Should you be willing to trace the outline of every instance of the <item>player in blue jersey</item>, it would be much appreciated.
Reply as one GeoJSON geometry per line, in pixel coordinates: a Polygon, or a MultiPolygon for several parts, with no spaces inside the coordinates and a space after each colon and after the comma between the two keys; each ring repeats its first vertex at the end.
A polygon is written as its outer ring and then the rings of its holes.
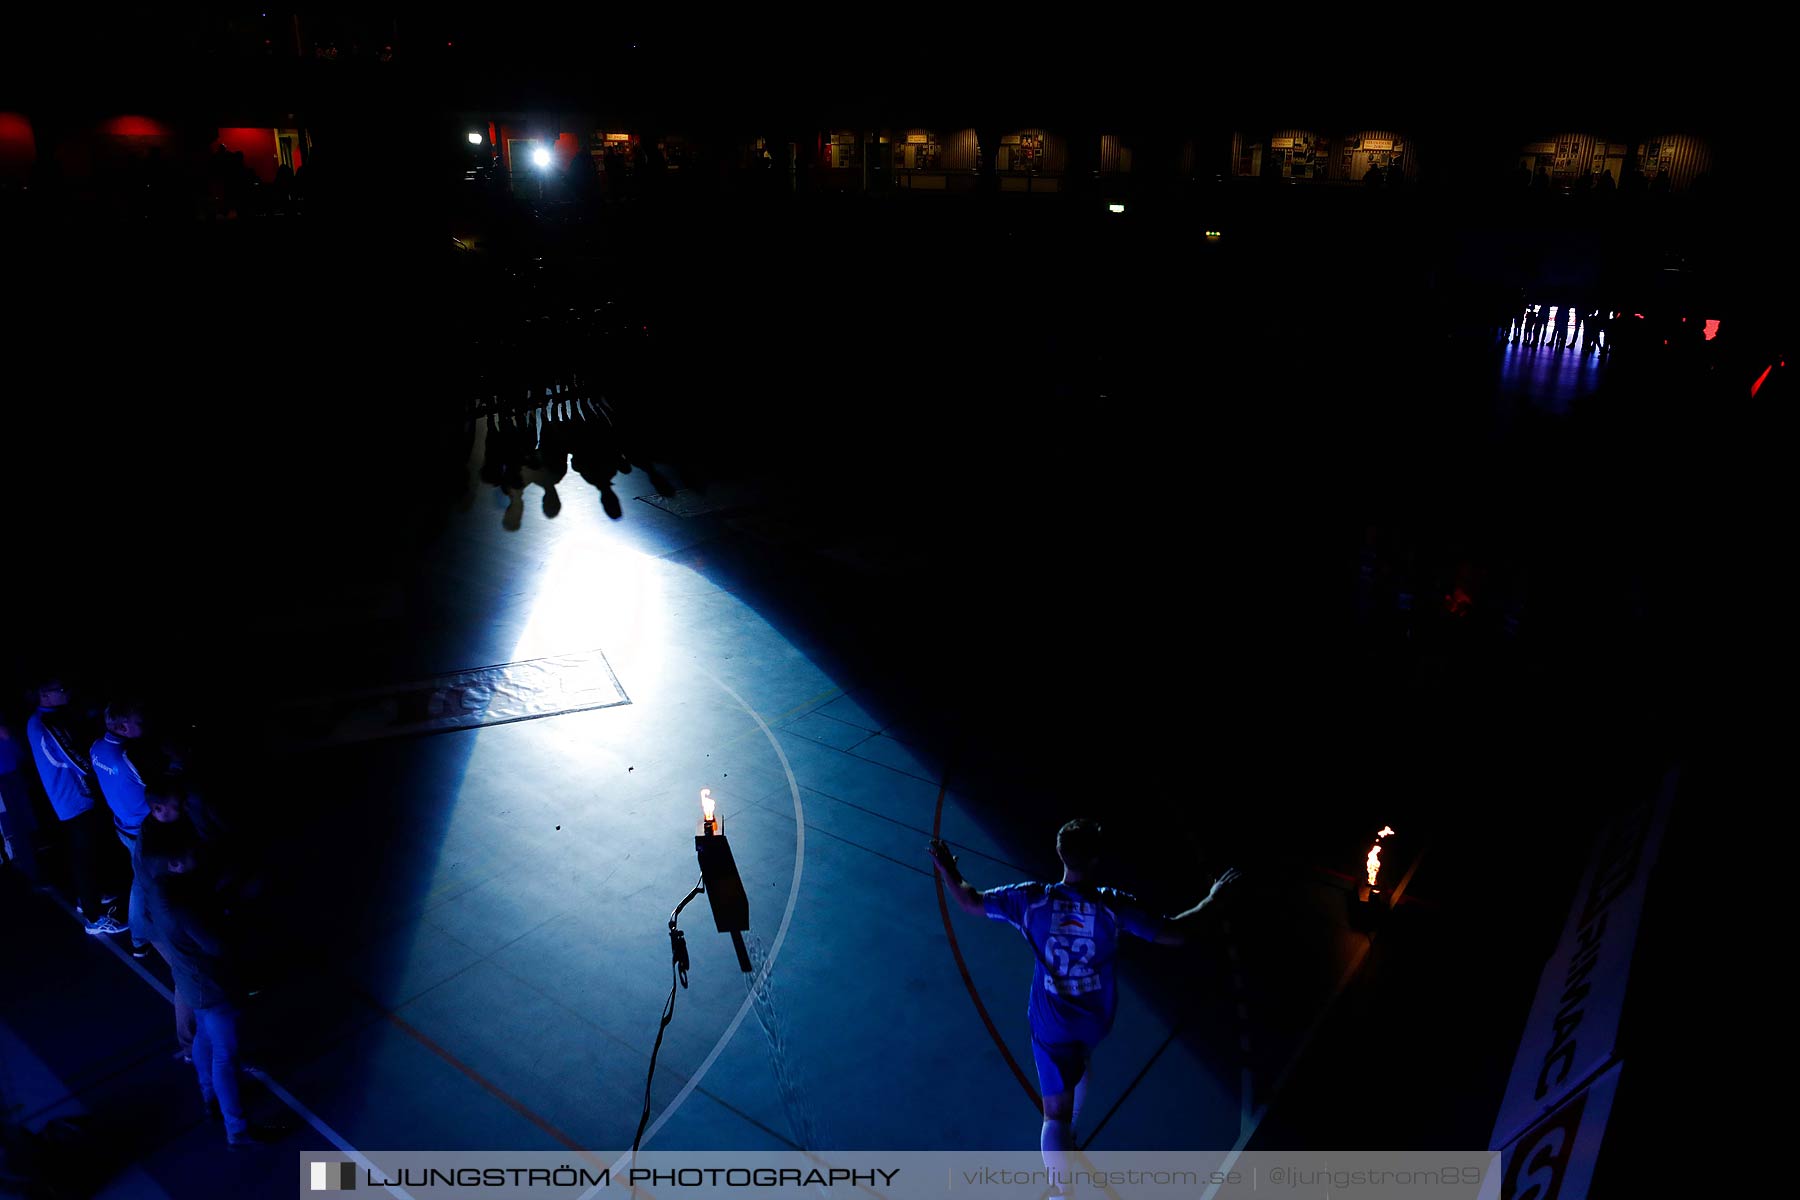
{"type": "Polygon", "coordinates": [[[1027,1011],[1043,1103],[1041,1146],[1046,1162],[1055,1170],[1075,1144],[1074,1130],[1085,1094],[1090,1053],[1112,1028],[1117,1000],[1115,963],[1121,938],[1127,934],[1162,945],[1180,945],[1194,932],[1201,914],[1240,873],[1226,870],[1199,904],[1172,918],[1149,913],[1132,895],[1093,882],[1100,859],[1101,828],[1094,820],[1078,819],[1066,823],[1057,835],[1057,850],[1065,871],[1056,883],[1022,883],[980,892],[964,879],[946,843],[933,839],[928,849],[952,901],[965,912],[1011,923],[1032,947],[1037,960],[1027,1011]]]}
{"type": "Polygon", "coordinates": [[[48,800],[65,836],[76,897],[76,909],[90,935],[115,934],[127,928],[113,910],[114,895],[106,888],[107,862],[103,854],[103,811],[95,808],[98,791],[89,754],[93,736],[79,710],[70,703],[69,692],[60,677],[52,676],[43,681],[37,691],[39,706],[26,722],[27,737],[48,800]]]}
{"type": "Polygon", "coordinates": [[[149,744],[144,738],[145,724],[142,705],[134,701],[120,700],[108,705],[105,714],[105,731],[91,746],[89,756],[95,779],[111,813],[117,835],[127,850],[131,850],[149,813],[143,762],[149,744]]]}
{"type": "Polygon", "coordinates": [[[88,756],[101,794],[111,812],[115,830],[130,858],[133,876],[129,894],[128,922],[133,934],[133,957],[145,957],[150,943],[142,932],[144,907],[143,880],[139,879],[138,842],[142,825],[149,815],[145,778],[141,764],[145,754],[143,706],[136,701],[116,700],[105,709],[105,732],[92,745],[88,756]]]}

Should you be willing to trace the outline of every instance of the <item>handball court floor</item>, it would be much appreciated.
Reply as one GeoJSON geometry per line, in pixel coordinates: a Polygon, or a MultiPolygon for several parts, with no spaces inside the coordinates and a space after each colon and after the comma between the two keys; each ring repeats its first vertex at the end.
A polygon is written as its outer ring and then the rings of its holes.
{"type": "MultiPolygon", "coordinates": [[[[134,966],[118,946],[81,936],[53,901],[0,872],[18,923],[3,1019],[10,1104],[34,1127],[53,1116],[84,1113],[124,1162],[103,1195],[287,1194],[297,1150],[533,1149],[610,1158],[631,1145],[658,1016],[670,984],[668,913],[698,878],[691,840],[702,786],[714,794],[751,902],[754,976],[742,975],[702,896],[684,912],[693,968],[659,1056],[646,1149],[1032,1149],[1040,1120],[1023,1007],[1033,959],[1012,929],[944,909],[924,848],[939,831],[981,888],[1054,873],[1053,829],[1076,812],[1050,811],[996,779],[960,780],[937,731],[895,714],[884,679],[840,677],[741,598],[729,561],[709,544],[721,523],[678,515],[636,498],[623,478],[627,519],[611,522],[572,476],[560,517],[545,521],[530,487],[522,529],[502,529],[503,499],[486,490],[453,519],[430,563],[430,638],[398,639],[363,665],[374,682],[600,649],[630,703],[507,724],[312,749],[274,767],[304,803],[282,816],[274,878],[294,925],[277,933],[284,978],[250,1004],[244,1054],[269,1080],[249,1087],[254,1117],[292,1125],[280,1147],[228,1156],[216,1127],[203,1122],[190,1068],[177,1062],[159,973],[134,966]]],[[[1275,903],[1240,909],[1188,948],[1125,947],[1117,1028],[1098,1053],[1079,1136],[1093,1147],[1228,1149],[1248,1140],[1313,1026],[1369,943],[1347,927],[1341,886],[1323,878],[1275,903]]],[[[1168,912],[1199,900],[1230,851],[1180,877],[1127,881],[1168,912]]],[[[272,616],[266,636],[302,647],[272,616]]]]}

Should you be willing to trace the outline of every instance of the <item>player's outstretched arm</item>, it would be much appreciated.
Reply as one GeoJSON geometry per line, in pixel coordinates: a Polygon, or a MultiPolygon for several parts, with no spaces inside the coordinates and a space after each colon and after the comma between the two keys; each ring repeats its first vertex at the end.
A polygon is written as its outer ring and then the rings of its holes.
{"type": "Polygon", "coordinates": [[[1223,893],[1242,878],[1241,873],[1235,869],[1228,869],[1215,881],[1206,897],[1192,908],[1170,919],[1154,940],[1161,945],[1182,945],[1197,931],[1202,914],[1219,899],[1223,893]]]}
{"type": "Polygon", "coordinates": [[[962,877],[956,859],[945,842],[940,839],[932,839],[927,849],[952,901],[967,914],[980,916],[985,914],[985,905],[980,892],[962,877]]]}

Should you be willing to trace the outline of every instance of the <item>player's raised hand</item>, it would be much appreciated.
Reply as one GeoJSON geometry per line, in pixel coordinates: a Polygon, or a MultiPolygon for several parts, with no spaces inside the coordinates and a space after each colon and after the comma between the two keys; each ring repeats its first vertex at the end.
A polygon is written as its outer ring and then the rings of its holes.
{"type": "Polygon", "coordinates": [[[1217,896],[1223,892],[1228,890],[1241,881],[1243,877],[1242,872],[1234,868],[1227,870],[1216,879],[1211,888],[1210,895],[1217,896]]]}
{"type": "Polygon", "coordinates": [[[957,873],[957,859],[951,852],[947,843],[934,837],[928,844],[927,850],[935,865],[948,877],[954,879],[957,873]]]}

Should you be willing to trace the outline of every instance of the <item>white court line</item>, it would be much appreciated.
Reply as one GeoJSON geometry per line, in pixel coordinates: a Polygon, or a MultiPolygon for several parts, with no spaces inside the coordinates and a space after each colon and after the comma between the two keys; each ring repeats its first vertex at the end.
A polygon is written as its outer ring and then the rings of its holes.
{"type": "MultiPolygon", "coordinates": [[[[751,1010],[759,989],[771,971],[788,932],[800,892],[805,846],[805,818],[802,797],[794,772],[779,742],[766,722],[736,691],[705,667],[697,666],[737,703],[755,722],[769,742],[781,764],[789,785],[795,811],[796,829],[794,869],[784,912],[768,953],[737,1012],[711,1050],[677,1094],[645,1131],[643,1141],[650,1141],[692,1093],[723,1051],[751,1010]]],[[[611,1165],[610,1171],[616,1173],[627,1167],[633,1158],[629,1150],[611,1165]]],[[[578,1200],[589,1200],[600,1193],[597,1185],[582,1195],[578,1200]]]]}
{"type": "MultiPolygon", "coordinates": [[[[1372,940],[1365,938],[1330,996],[1324,1003],[1269,1092],[1269,1101],[1246,1122],[1241,1122],[1241,1133],[1236,1143],[1216,1170],[1222,1174],[1230,1172],[1262,1121],[1273,1106],[1280,1093],[1323,1024],[1325,1019],[1362,964],[1372,945],[1372,940]]],[[[1221,1185],[1215,1181],[1202,1193],[1201,1200],[1214,1200],[1221,1185]]]]}
{"type": "MultiPolygon", "coordinates": [[[[246,1072],[259,1080],[291,1110],[340,1151],[349,1156],[368,1172],[377,1172],[379,1168],[264,1071],[245,1068],[246,1072]]],[[[173,993],[136,958],[120,947],[110,935],[97,935],[100,941],[170,1004],[174,1003],[173,993]]],[[[79,923],[82,919],[67,902],[52,892],[51,897],[70,917],[79,923]]],[[[413,1200],[408,1193],[394,1186],[386,1186],[385,1190],[401,1200],[413,1200]]]]}
{"type": "MultiPolygon", "coordinates": [[[[111,935],[93,935],[110,951],[138,975],[172,1005],[175,998],[170,989],[144,967],[140,961],[118,946],[111,935]]],[[[47,894],[70,918],[85,929],[85,918],[54,892],[47,894]]]]}
{"type": "Polygon", "coordinates": [[[710,671],[701,666],[702,671],[739,704],[761,729],[780,761],[790,787],[795,810],[796,830],[794,869],[784,912],[766,958],[738,1011],[712,1049],[675,1097],[645,1132],[643,1140],[651,1140],[693,1091],[720,1055],[752,1008],[758,989],[771,971],[789,930],[800,890],[804,857],[805,829],[804,807],[796,778],[789,762],[773,732],[760,715],[736,692],[710,671]]]}
{"type": "Polygon", "coordinates": [[[1245,1135],[1253,1131],[1259,1118],[1254,1105],[1254,1077],[1250,1061],[1252,1051],[1250,1018],[1247,1000],[1247,990],[1234,928],[1227,917],[1220,921],[1221,930],[1226,940],[1226,951],[1231,966],[1230,973],[1238,1026],[1238,1044],[1242,1060],[1240,1067],[1240,1134],[1245,1135]]]}
{"type": "MultiPolygon", "coordinates": [[[[377,1174],[385,1181],[385,1173],[346,1140],[337,1135],[335,1131],[267,1073],[258,1069],[246,1069],[249,1074],[258,1079],[277,1097],[339,1150],[354,1160],[367,1173],[365,1177],[377,1174]]],[[[413,1200],[403,1188],[383,1182],[384,1189],[400,1200],[413,1200]]]]}

